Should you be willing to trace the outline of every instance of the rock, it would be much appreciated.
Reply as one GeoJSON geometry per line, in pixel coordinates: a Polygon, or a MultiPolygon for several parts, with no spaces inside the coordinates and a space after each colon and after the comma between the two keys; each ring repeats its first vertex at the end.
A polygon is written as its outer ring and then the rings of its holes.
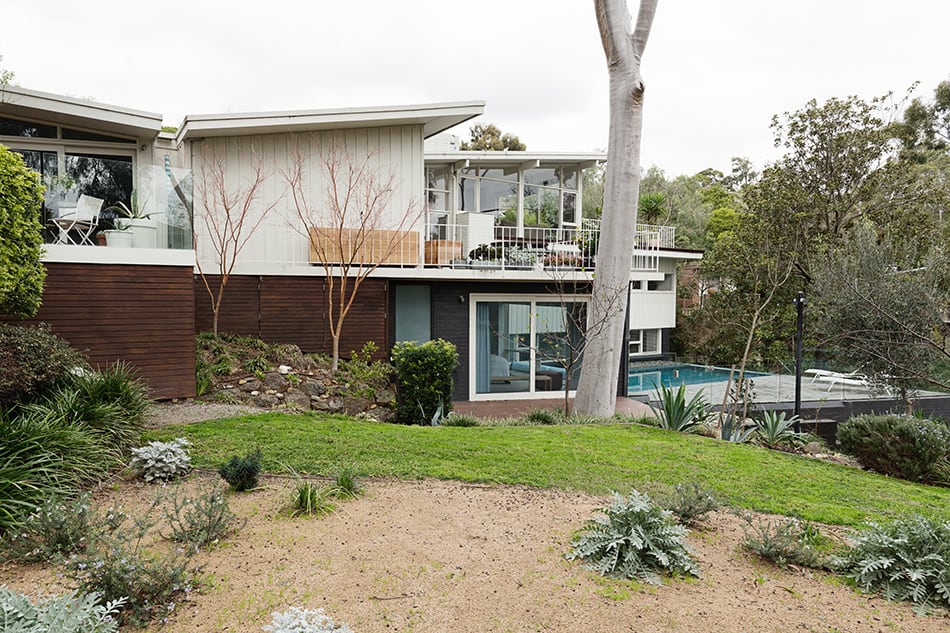
{"type": "Polygon", "coordinates": [[[301,410],[309,410],[311,407],[311,398],[305,393],[298,390],[288,390],[285,395],[284,399],[287,404],[301,410]]]}
{"type": "Polygon", "coordinates": [[[250,378],[239,381],[239,388],[246,393],[250,393],[255,391],[259,391],[263,386],[261,382],[255,378],[250,378]]]}
{"type": "Polygon", "coordinates": [[[279,404],[279,400],[275,395],[264,394],[256,397],[254,401],[257,406],[264,408],[272,408],[279,404]]]}
{"type": "Polygon", "coordinates": [[[278,373],[270,372],[265,375],[264,382],[270,388],[276,390],[282,390],[287,384],[287,379],[278,373]]]}
{"type": "Polygon", "coordinates": [[[278,369],[278,373],[282,375],[286,375],[290,373],[292,370],[291,366],[285,365],[279,365],[278,369]]]}
{"type": "Polygon", "coordinates": [[[813,455],[817,455],[822,453],[823,449],[822,445],[818,442],[813,441],[804,445],[802,449],[806,454],[813,455]]]}
{"type": "Polygon", "coordinates": [[[322,380],[305,380],[300,384],[299,388],[310,397],[326,395],[327,390],[326,386],[322,380]]]}

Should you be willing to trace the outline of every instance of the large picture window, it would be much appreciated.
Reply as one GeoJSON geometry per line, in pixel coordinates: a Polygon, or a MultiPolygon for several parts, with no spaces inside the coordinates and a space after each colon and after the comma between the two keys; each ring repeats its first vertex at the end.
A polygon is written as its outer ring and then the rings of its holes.
{"type": "Polygon", "coordinates": [[[482,299],[473,294],[472,344],[473,354],[473,396],[501,393],[545,394],[551,396],[550,391],[575,390],[579,378],[587,305],[584,297],[569,297],[564,300],[552,301],[550,296],[499,298],[486,297],[482,299]]]}

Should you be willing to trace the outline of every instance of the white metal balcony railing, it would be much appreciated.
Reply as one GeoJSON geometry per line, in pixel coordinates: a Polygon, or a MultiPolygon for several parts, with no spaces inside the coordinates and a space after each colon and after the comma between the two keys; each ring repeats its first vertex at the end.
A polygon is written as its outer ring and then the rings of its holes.
{"type": "MultiPolygon", "coordinates": [[[[424,248],[424,265],[447,268],[477,268],[542,271],[548,269],[589,271],[594,269],[600,230],[599,222],[586,220],[580,228],[565,228],[496,226],[492,223],[438,224],[427,227],[424,248]]],[[[631,271],[655,271],[659,268],[659,248],[672,248],[675,240],[675,227],[637,225],[631,271]]]]}

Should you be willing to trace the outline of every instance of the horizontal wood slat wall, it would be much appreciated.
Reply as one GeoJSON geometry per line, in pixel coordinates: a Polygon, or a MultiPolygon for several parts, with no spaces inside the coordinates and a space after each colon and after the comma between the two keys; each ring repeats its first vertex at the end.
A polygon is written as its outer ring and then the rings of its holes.
{"type": "MultiPolygon", "coordinates": [[[[307,353],[332,354],[332,340],[328,319],[328,290],[325,278],[314,276],[236,276],[229,277],[219,316],[219,332],[253,336],[271,343],[294,343],[307,353]]],[[[376,358],[388,358],[388,284],[385,280],[365,279],[344,324],[340,345],[341,357],[349,358],[352,351],[359,351],[367,341],[374,341],[379,348],[376,358]]],[[[211,302],[202,278],[195,276],[195,321],[198,331],[212,331],[211,302]]],[[[221,278],[208,276],[209,285],[216,290],[221,278]]]]}
{"type": "Polygon", "coordinates": [[[48,323],[53,333],[69,341],[72,346],[85,352],[92,366],[104,367],[121,360],[133,366],[149,385],[152,398],[194,397],[195,391],[193,268],[189,267],[58,263],[47,263],[47,275],[41,308],[35,318],[16,322],[22,324],[48,323]]]}

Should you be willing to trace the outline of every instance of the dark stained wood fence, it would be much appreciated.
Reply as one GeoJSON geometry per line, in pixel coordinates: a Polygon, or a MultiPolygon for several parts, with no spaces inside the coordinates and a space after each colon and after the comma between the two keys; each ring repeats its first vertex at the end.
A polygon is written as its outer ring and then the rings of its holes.
{"type": "Polygon", "coordinates": [[[92,366],[104,367],[121,360],[134,367],[150,387],[152,397],[160,399],[195,396],[194,319],[194,277],[192,267],[175,266],[47,263],[47,275],[41,308],[35,318],[23,321],[9,321],[22,324],[47,323],[55,334],[69,341],[72,346],[85,352],[92,366]]]}
{"type": "MultiPolygon", "coordinates": [[[[253,336],[271,343],[294,343],[304,352],[331,354],[332,340],[328,319],[328,287],[325,279],[318,276],[260,276],[236,275],[230,277],[226,286],[219,316],[219,332],[253,336]]],[[[388,281],[369,278],[362,283],[355,302],[344,323],[340,345],[341,357],[348,358],[352,350],[359,351],[366,342],[373,341],[379,346],[376,358],[387,358],[389,350],[388,281]]],[[[195,322],[198,331],[212,331],[212,300],[201,277],[195,276],[195,322]]],[[[213,291],[217,289],[221,278],[208,276],[213,291]]]]}

